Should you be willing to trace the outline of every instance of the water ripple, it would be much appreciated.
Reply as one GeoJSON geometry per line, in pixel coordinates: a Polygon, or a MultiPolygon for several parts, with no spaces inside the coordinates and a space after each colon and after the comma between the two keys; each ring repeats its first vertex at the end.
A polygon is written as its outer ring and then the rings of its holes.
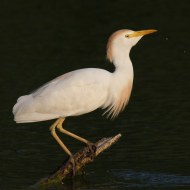
{"type": "Polygon", "coordinates": [[[132,170],[112,170],[113,174],[117,179],[118,181],[122,182],[128,187],[164,187],[183,186],[190,186],[190,176],[184,176],[172,174],[158,173],[140,172],[136,172],[132,170]]]}

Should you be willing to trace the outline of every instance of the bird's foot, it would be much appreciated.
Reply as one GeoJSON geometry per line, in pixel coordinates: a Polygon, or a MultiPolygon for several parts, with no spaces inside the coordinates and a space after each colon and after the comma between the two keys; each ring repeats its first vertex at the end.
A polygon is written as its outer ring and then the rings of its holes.
{"type": "Polygon", "coordinates": [[[76,174],[76,162],[74,158],[72,157],[74,156],[70,156],[69,162],[72,164],[72,176],[73,178],[76,174]]]}
{"type": "Polygon", "coordinates": [[[89,142],[87,145],[88,145],[88,147],[89,151],[87,152],[88,156],[92,159],[90,160],[94,160],[94,159],[96,155],[96,152],[97,148],[94,143],[89,142]]]}

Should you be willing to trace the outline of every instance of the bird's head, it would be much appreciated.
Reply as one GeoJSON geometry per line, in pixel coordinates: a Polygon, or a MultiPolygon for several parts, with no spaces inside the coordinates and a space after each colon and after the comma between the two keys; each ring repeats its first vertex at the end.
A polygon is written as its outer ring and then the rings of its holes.
{"type": "Polygon", "coordinates": [[[153,33],[157,31],[157,30],[152,29],[146,30],[134,31],[126,29],[121,29],[123,30],[119,30],[113,33],[110,37],[107,44],[107,59],[111,62],[113,62],[114,58],[123,52],[129,53],[130,49],[145,35],[153,33]]]}

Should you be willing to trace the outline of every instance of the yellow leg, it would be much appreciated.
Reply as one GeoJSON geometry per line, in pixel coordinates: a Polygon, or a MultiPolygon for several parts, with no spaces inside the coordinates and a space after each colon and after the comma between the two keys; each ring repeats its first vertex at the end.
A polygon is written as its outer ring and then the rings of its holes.
{"type": "Polygon", "coordinates": [[[61,140],[56,133],[55,129],[57,126],[57,129],[61,132],[78,140],[87,144],[88,145],[90,150],[93,154],[91,157],[92,157],[92,160],[94,158],[96,150],[96,146],[94,144],[87,140],[68,131],[64,129],[63,129],[62,125],[64,121],[64,119],[62,118],[60,118],[56,120],[50,128],[51,133],[54,138],[66,153],[70,156],[70,160],[72,164],[73,170],[73,176],[74,176],[76,172],[75,170],[76,164],[72,154],[70,151],[61,140]]]}
{"type": "Polygon", "coordinates": [[[76,172],[75,170],[77,169],[75,169],[76,165],[75,161],[71,152],[70,151],[60,139],[57,135],[55,129],[60,122],[62,122],[62,120],[64,119],[60,118],[55,121],[55,122],[50,128],[51,133],[54,138],[66,153],[70,156],[70,160],[72,164],[73,174],[74,177],[76,172]]]}
{"type": "Polygon", "coordinates": [[[62,125],[64,121],[64,119],[62,118],[60,118],[58,124],[57,125],[57,129],[61,132],[78,140],[84,143],[89,145],[92,144],[91,142],[79,136],[64,129],[63,129],[62,125]]]}
{"type": "Polygon", "coordinates": [[[66,153],[71,157],[72,157],[72,154],[62,141],[60,139],[57,135],[55,129],[59,123],[64,119],[60,118],[56,120],[54,124],[53,122],[53,124],[50,128],[51,133],[54,138],[66,153]]]}

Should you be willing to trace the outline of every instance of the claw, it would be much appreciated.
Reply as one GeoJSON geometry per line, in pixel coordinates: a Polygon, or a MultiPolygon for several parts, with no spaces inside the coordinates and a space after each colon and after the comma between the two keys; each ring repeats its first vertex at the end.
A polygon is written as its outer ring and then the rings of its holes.
{"type": "Polygon", "coordinates": [[[88,143],[88,146],[91,153],[95,153],[97,148],[96,147],[94,143],[88,143]]]}
{"type": "Polygon", "coordinates": [[[96,154],[95,154],[97,149],[94,143],[88,143],[89,153],[88,151],[89,156],[93,161],[94,159],[96,154]]]}

